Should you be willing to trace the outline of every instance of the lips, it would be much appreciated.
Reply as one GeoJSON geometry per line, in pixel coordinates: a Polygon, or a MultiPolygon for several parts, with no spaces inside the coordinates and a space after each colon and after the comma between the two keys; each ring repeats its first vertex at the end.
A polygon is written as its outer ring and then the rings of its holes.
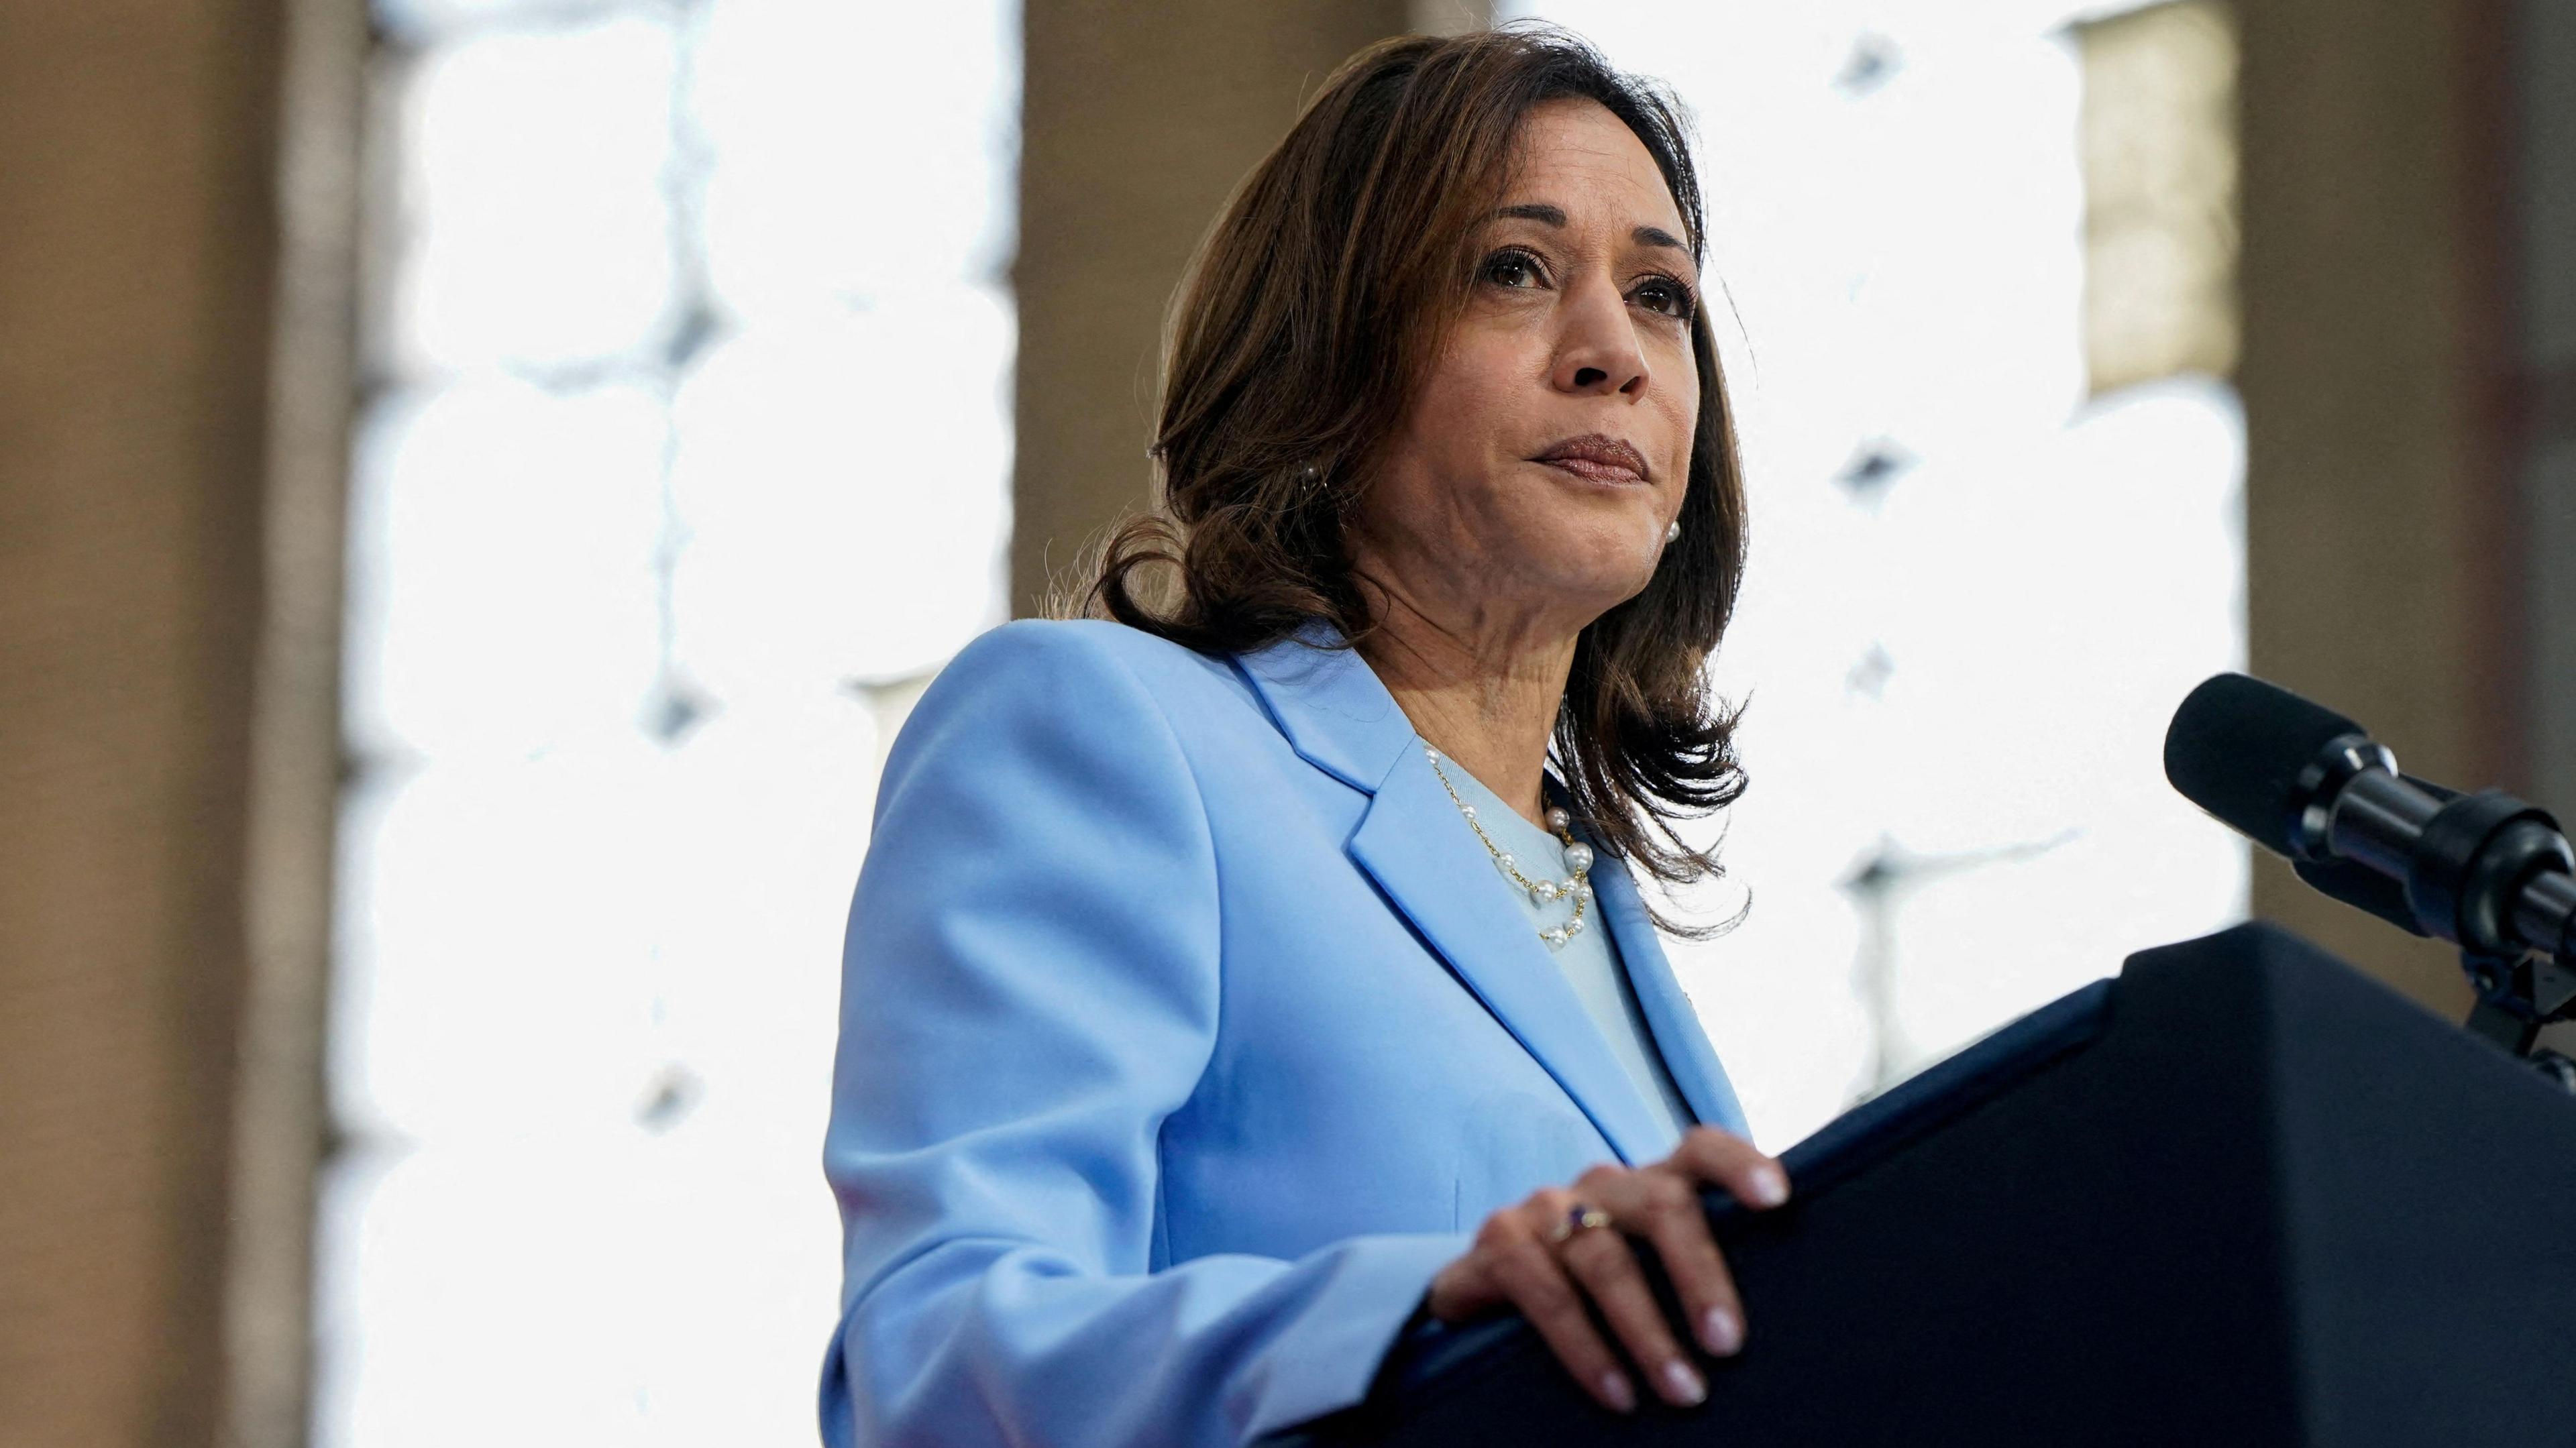
{"type": "Polygon", "coordinates": [[[1641,454],[1627,442],[1596,433],[1563,440],[1532,460],[1557,467],[1592,481],[1607,483],[1640,483],[1648,480],[1649,470],[1641,454]]]}

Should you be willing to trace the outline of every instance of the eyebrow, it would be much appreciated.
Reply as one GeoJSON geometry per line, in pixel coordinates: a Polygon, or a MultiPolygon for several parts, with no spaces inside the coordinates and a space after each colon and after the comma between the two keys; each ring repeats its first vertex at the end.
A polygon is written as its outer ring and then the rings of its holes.
{"type": "MultiPolygon", "coordinates": [[[[1503,206],[1496,211],[1495,217],[1528,220],[1556,228],[1564,228],[1568,223],[1567,213],[1561,208],[1550,203],[1530,202],[1503,206]]],[[[1690,249],[1686,244],[1666,230],[1652,225],[1640,225],[1632,229],[1632,240],[1639,245],[1675,250],[1688,254],[1690,249]]]]}

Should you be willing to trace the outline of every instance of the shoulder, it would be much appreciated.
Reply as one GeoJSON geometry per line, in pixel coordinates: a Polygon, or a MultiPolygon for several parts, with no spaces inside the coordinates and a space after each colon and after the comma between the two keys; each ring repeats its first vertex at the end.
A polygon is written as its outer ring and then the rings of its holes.
{"type": "Polygon", "coordinates": [[[934,760],[971,754],[989,762],[1002,755],[1050,757],[1092,772],[1156,758],[1180,761],[1187,736],[1229,717],[1259,718],[1259,705],[1228,657],[1212,657],[1115,622],[1087,620],[1021,620],[993,628],[962,649],[940,673],[907,719],[887,761],[894,777],[934,760]]]}
{"type": "Polygon", "coordinates": [[[1141,715],[1160,715],[1167,721],[1203,718],[1209,706],[1233,699],[1250,706],[1253,695],[1229,658],[1206,655],[1135,628],[1099,620],[1021,620],[1001,625],[978,637],[950,661],[922,699],[921,711],[936,715],[961,709],[976,715],[1038,714],[1061,728],[1079,728],[1091,720],[1127,728],[1141,715]]]}
{"type": "Polygon", "coordinates": [[[1022,685],[1075,685],[1113,692],[1123,686],[1153,691],[1240,687],[1229,659],[1206,655],[1138,629],[1105,620],[1019,620],[991,629],[967,645],[943,670],[933,690],[1022,685]]]}

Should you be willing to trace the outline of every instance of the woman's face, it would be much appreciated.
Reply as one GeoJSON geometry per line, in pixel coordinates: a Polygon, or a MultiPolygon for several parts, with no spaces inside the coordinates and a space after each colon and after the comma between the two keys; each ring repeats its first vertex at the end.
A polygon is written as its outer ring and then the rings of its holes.
{"type": "Polygon", "coordinates": [[[1393,438],[1353,519],[1354,555],[1362,570],[1417,607],[1432,607],[1470,628],[1484,622],[1578,628],[1646,587],[1682,502],[1700,398],[1690,336],[1699,287],[1678,210],[1649,152],[1625,125],[1597,103],[1572,98],[1537,107],[1523,124],[1516,179],[1501,208],[1482,224],[1472,298],[1393,438]]]}

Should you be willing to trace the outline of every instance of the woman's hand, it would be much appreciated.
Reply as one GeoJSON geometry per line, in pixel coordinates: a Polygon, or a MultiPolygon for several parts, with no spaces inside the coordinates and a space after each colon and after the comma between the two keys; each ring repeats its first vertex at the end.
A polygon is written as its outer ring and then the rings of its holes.
{"type": "Polygon", "coordinates": [[[1745,1321],[1734,1283],[1709,1231],[1699,1198],[1703,1183],[1724,1186],[1749,1207],[1768,1208],[1787,1200],[1788,1180],[1778,1163],[1736,1136],[1704,1125],[1690,1130],[1670,1158],[1639,1169],[1606,1164],[1589,1169],[1568,1188],[1546,1188],[1486,1219],[1469,1251],[1442,1269],[1431,1285],[1426,1306],[1436,1319],[1454,1323],[1503,1305],[1515,1306],[1530,1320],[1567,1368],[1606,1406],[1625,1413],[1635,1406],[1634,1388],[1584,1310],[1587,1295],[1665,1400],[1692,1406],[1705,1399],[1706,1387],[1659,1310],[1626,1237],[1640,1237],[1655,1245],[1700,1344],[1712,1355],[1729,1356],[1741,1347],[1745,1321]]]}

